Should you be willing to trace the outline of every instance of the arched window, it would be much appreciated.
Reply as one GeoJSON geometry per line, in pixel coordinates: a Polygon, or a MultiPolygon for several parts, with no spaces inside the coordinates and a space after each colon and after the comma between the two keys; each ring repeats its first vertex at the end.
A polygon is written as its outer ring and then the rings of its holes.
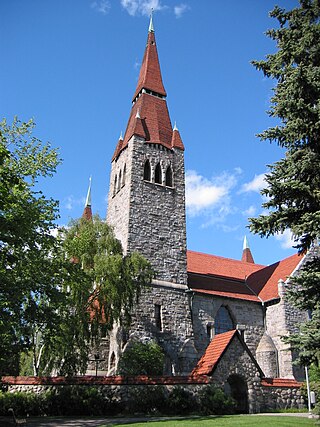
{"type": "Polygon", "coordinates": [[[156,166],[155,171],[155,183],[162,184],[162,173],[160,164],[159,162],[156,166]]]}
{"type": "Polygon", "coordinates": [[[219,309],[215,318],[215,335],[223,333],[231,330],[235,328],[234,327],[233,321],[230,315],[228,308],[222,305],[219,309]]]}
{"type": "Polygon", "coordinates": [[[118,189],[117,190],[119,191],[121,187],[121,176],[122,178],[121,169],[119,173],[118,185],[118,189]]]}
{"type": "Polygon", "coordinates": [[[114,184],[113,195],[115,195],[117,190],[117,175],[115,175],[114,184]]]}
{"type": "Polygon", "coordinates": [[[146,160],[144,167],[144,180],[149,181],[151,180],[151,168],[149,160],[146,160]]]}
{"type": "Polygon", "coordinates": [[[126,178],[126,165],[125,163],[123,171],[122,186],[126,185],[125,184],[126,178]]]}
{"type": "Polygon", "coordinates": [[[172,170],[170,166],[169,165],[166,171],[165,180],[165,185],[170,187],[174,186],[172,184],[172,170]]]}

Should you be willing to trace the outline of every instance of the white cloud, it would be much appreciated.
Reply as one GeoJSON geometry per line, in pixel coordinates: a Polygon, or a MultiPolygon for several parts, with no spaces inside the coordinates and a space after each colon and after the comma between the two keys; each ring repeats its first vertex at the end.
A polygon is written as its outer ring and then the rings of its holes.
{"type": "Polygon", "coordinates": [[[180,5],[176,5],[174,8],[174,13],[176,17],[177,18],[181,18],[184,13],[189,10],[190,10],[190,8],[187,4],[181,3],[180,5]]]}
{"type": "Polygon", "coordinates": [[[246,217],[251,217],[255,215],[257,210],[255,206],[252,205],[248,207],[249,208],[245,210],[241,213],[246,217]]]}
{"type": "Polygon", "coordinates": [[[249,182],[244,184],[243,185],[241,188],[240,193],[247,192],[259,192],[264,188],[267,186],[265,179],[265,174],[258,174],[260,175],[255,175],[255,176],[252,181],[249,182]]]}
{"type": "Polygon", "coordinates": [[[126,11],[132,16],[141,15],[145,15],[149,16],[152,10],[154,11],[158,11],[162,10],[167,7],[166,6],[162,5],[160,0],[121,0],[121,4],[126,11]]]}
{"type": "Polygon", "coordinates": [[[73,195],[69,195],[71,196],[67,196],[63,201],[63,204],[64,208],[70,211],[75,207],[81,205],[83,205],[84,207],[85,202],[85,198],[81,197],[80,199],[75,199],[73,195]]]}
{"type": "Polygon", "coordinates": [[[298,243],[294,241],[294,239],[292,233],[290,229],[286,229],[283,233],[280,234],[280,233],[275,234],[275,238],[281,243],[281,247],[284,249],[291,249],[293,246],[294,245],[298,243]]]}
{"type": "Polygon", "coordinates": [[[110,1],[108,0],[98,0],[91,2],[91,7],[98,12],[104,14],[104,15],[108,13],[111,7],[110,1]]]}
{"type": "Polygon", "coordinates": [[[186,171],[186,205],[188,213],[192,216],[197,216],[203,214],[212,214],[213,209],[219,218],[226,216],[230,212],[229,201],[229,195],[231,188],[235,185],[236,181],[235,176],[231,174],[224,173],[218,177],[214,177],[210,180],[200,175],[195,171],[186,171]]]}

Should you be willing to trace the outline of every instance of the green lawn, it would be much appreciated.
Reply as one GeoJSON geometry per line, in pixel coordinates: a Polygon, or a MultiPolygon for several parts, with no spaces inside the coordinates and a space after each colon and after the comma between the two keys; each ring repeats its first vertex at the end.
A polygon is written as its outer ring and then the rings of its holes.
{"type": "MultiPolygon", "coordinates": [[[[288,416],[270,416],[239,415],[235,416],[200,417],[196,419],[164,420],[162,421],[153,421],[138,423],[126,424],[126,427],[179,427],[195,427],[199,426],[204,427],[256,427],[266,427],[270,426],[275,427],[289,427],[312,426],[319,425],[317,420],[312,419],[288,416]]],[[[116,426],[120,424],[112,424],[116,426]]]]}

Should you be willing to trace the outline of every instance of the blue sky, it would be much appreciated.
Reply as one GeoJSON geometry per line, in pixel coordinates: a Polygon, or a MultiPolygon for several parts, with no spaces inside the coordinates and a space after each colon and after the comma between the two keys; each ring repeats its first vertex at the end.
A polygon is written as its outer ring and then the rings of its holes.
{"type": "Polygon", "coordinates": [[[276,22],[267,16],[275,4],[290,9],[298,4],[296,0],[231,0],[223,2],[212,0],[1,0],[0,5],[1,27],[0,114],[10,122],[15,114],[23,121],[33,117],[37,125],[36,136],[58,148],[63,161],[55,176],[39,183],[45,194],[59,200],[61,213],[60,224],[65,224],[82,214],[90,174],[92,177],[92,194],[93,210],[105,218],[109,183],[110,161],[121,131],[125,130],[146,42],[150,9],[154,9],[154,24],[163,80],[168,95],[167,100],[172,122],[176,122],[186,148],[185,154],[187,193],[187,233],[189,249],[237,259],[241,258],[243,237],[247,235],[255,261],[262,264],[269,264],[294,253],[290,243],[290,233],[266,239],[251,235],[247,229],[248,217],[262,213],[260,193],[266,166],[283,157],[283,151],[274,144],[260,141],[255,135],[275,123],[267,114],[274,82],[264,78],[249,62],[254,59],[263,59],[265,55],[275,51],[275,44],[263,34],[267,29],[275,26],[276,22]]]}

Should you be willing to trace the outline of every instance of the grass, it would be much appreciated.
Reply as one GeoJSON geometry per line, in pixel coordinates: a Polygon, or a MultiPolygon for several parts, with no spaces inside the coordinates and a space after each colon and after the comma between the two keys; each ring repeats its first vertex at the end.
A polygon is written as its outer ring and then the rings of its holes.
{"type": "MultiPolygon", "coordinates": [[[[256,427],[257,425],[260,427],[292,427],[315,426],[317,421],[313,419],[289,416],[265,416],[243,415],[237,415],[233,416],[200,417],[195,419],[190,418],[175,420],[148,421],[139,423],[126,424],[126,427],[199,427],[197,426],[206,427],[256,427]]],[[[112,424],[115,426],[120,424],[112,424]]]]}

